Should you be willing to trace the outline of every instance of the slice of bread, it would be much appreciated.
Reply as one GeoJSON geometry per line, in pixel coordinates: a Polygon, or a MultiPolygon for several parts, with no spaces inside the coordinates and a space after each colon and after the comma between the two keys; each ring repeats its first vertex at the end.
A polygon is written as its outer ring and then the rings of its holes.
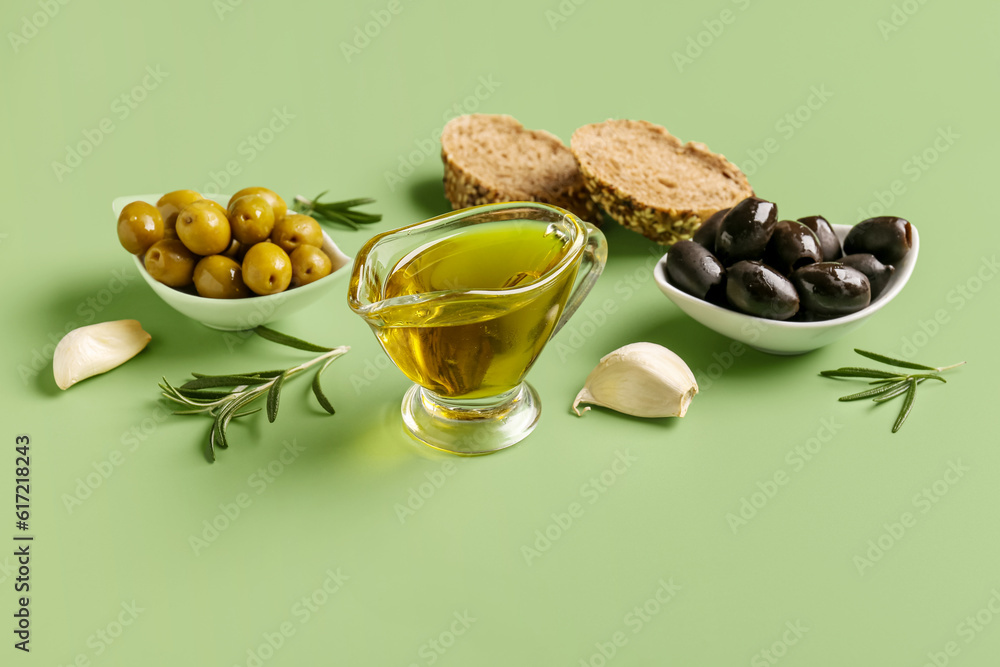
{"type": "Polygon", "coordinates": [[[662,127],[645,121],[610,120],[581,127],[572,136],[571,149],[578,162],[591,197],[613,218],[623,226],[665,245],[689,238],[701,223],[717,211],[731,206],[754,194],[745,175],[722,155],[710,152],[704,144],[693,142],[684,144],[662,127]]]}
{"type": "Polygon", "coordinates": [[[455,209],[483,204],[510,201],[536,201],[563,207],[586,221],[599,222],[597,208],[591,199],[573,155],[558,137],[542,130],[526,130],[517,120],[507,115],[472,114],[455,117],[445,127],[441,136],[445,194],[455,209]]]}

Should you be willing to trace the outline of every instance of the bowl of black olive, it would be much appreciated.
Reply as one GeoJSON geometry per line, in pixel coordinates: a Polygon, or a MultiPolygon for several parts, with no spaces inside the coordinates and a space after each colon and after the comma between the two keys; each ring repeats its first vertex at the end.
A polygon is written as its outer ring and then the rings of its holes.
{"type": "Polygon", "coordinates": [[[670,300],[694,319],[717,332],[765,352],[784,355],[800,354],[826,345],[855,329],[888,303],[903,289],[915,266],[919,250],[919,234],[908,220],[893,216],[872,217],[853,226],[831,224],[822,216],[808,216],[794,220],[780,219],[775,203],[751,196],[709,218],[695,232],[692,239],[675,243],[657,264],[654,273],[657,284],[670,300]]]}

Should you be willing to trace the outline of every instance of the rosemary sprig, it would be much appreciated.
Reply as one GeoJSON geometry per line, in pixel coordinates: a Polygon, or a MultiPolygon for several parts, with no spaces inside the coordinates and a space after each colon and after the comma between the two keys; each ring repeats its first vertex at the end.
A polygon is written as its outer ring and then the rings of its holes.
{"type": "Polygon", "coordinates": [[[211,375],[192,373],[192,379],[179,386],[172,385],[164,378],[159,385],[163,396],[183,407],[173,413],[178,415],[208,414],[213,417],[206,454],[211,462],[215,461],[217,448],[228,448],[227,427],[232,420],[258,412],[262,409],[243,410],[255,400],[266,395],[266,413],[269,422],[274,422],[277,416],[281,391],[286,380],[299,373],[318,365],[311,387],[316,399],[326,412],[334,414],[334,408],[323,392],[320,377],[333,361],[349,351],[349,347],[328,348],[312,344],[260,325],[253,330],[258,336],[277,343],[305,351],[320,352],[319,356],[292,368],[225,375],[211,375]]]}
{"type": "Polygon", "coordinates": [[[320,199],[329,191],[324,191],[311,200],[299,195],[294,198],[294,208],[297,212],[308,215],[327,222],[341,224],[355,230],[360,229],[360,225],[378,222],[382,219],[382,215],[351,210],[355,207],[376,203],[374,199],[368,198],[359,198],[335,202],[320,202],[320,199]]]}
{"type": "Polygon", "coordinates": [[[904,395],[903,403],[892,429],[893,434],[898,431],[911,412],[917,387],[927,380],[936,380],[944,383],[948,382],[939,373],[961,366],[964,362],[942,367],[927,366],[855,348],[857,354],[888,365],[911,370],[925,371],[921,373],[904,373],[859,367],[843,367],[839,369],[820,372],[821,376],[838,379],[857,378],[875,378],[869,384],[877,386],[860,392],[840,397],[839,401],[851,401],[871,398],[875,403],[880,404],[899,396],[904,395]]]}

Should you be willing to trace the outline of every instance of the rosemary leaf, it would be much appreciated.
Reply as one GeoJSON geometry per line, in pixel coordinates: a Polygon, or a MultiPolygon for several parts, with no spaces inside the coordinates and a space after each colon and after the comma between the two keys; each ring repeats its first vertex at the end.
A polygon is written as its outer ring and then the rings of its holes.
{"type": "Polygon", "coordinates": [[[254,331],[260,336],[273,342],[308,351],[321,352],[317,357],[286,370],[260,371],[242,374],[212,375],[193,373],[193,379],[178,387],[174,387],[164,377],[158,385],[164,397],[183,407],[174,414],[210,414],[213,419],[207,440],[206,456],[211,463],[216,460],[217,449],[225,449],[229,447],[228,428],[230,421],[259,412],[262,408],[244,409],[252,402],[266,395],[266,413],[270,422],[274,421],[277,415],[281,390],[286,379],[315,366],[321,366],[314,379],[314,392],[323,407],[332,414],[334,410],[318,385],[318,376],[328,368],[331,362],[349,351],[350,347],[327,348],[312,344],[265,327],[259,327],[254,331]],[[227,391],[218,391],[218,387],[232,387],[227,391]]]}
{"type": "Polygon", "coordinates": [[[878,405],[905,394],[901,409],[892,428],[892,432],[896,433],[908,417],[912,409],[918,386],[928,380],[936,380],[944,383],[948,382],[939,373],[962,366],[965,362],[939,367],[926,366],[855,348],[856,353],[867,358],[893,366],[928,372],[904,374],[876,369],[857,367],[843,367],[839,369],[819,372],[821,376],[833,378],[875,378],[867,383],[872,386],[867,390],[840,397],[839,401],[851,401],[870,398],[878,405]]]}
{"type": "Polygon", "coordinates": [[[343,224],[355,230],[360,229],[360,226],[349,218],[336,212],[328,212],[322,216],[328,221],[343,224]]]}
{"type": "Polygon", "coordinates": [[[221,421],[219,417],[216,417],[213,422],[210,434],[209,441],[208,453],[210,460],[214,462],[216,458],[215,452],[216,448],[226,449],[228,445],[224,431],[221,426],[221,421]]]}
{"type": "Polygon", "coordinates": [[[914,363],[859,349],[855,348],[854,350],[857,354],[888,365],[904,368],[919,370],[934,371],[938,370],[937,368],[914,363]]]}
{"type": "Polygon", "coordinates": [[[373,198],[359,198],[334,202],[321,202],[320,199],[326,194],[326,190],[311,200],[298,196],[294,200],[295,209],[300,212],[333,223],[342,224],[352,229],[360,229],[359,224],[369,224],[379,222],[383,215],[352,210],[355,207],[376,203],[373,198]]]}
{"type": "Polygon", "coordinates": [[[267,379],[246,375],[220,375],[218,376],[207,376],[194,379],[187,382],[180,386],[178,390],[186,390],[221,387],[229,386],[234,387],[244,385],[258,385],[268,383],[267,379]]]}
{"type": "Polygon", "coordinates": [[[314,376],[312,383],[312,390],[317,400],[321,406],[325,410],[330,414],[335,414],[335,410],[323,391],[321,384],[321,375],[332,362],[335,359],[330,359],[318,370],[314,376]]]}
{"type": "Polygon", "coordinates": [[[820,375],[833,378],[871,378],[902,379],[902,376],[896,373],[874,369],[870,369],[858,367],[843,367],[839,369],[828,371],[822,371],[820,375]]]}
{"type": "Polygon", "coordinates": [[[922,379],[934,379],[939,381],[943,383],[948,383],[945,379],[939,375],[932,373],[925,374],[913,374],[908,377],[922,379]]]}
{"type": "Polygon", "coordinates": [[[319,204],[318,202],[325,192],[315,198],[316,205],[337,210],[344,210],[358,206],[373,204],[377,201],[372,198],[358,198],[336,202],[319,204]]]}
{"type": "Polygon", "coordinates": [[[232,395],[232,391],[214,391],[207,389],[187,389],[181,388],[176,390],[180,395],[193,400],[200,400],[212,401],[225,398],[232,395]]]}
{"type": "Polygon", "coordinates": [[[367,224],[378,222],[383,218],[380,214],[372,214],[356,211],[352,211],[346,214],[350,219],[358,223],[367,224]]]}
{"type": "Polygon", "coordinates": [[[908,381],[903,380],[898,382],[885,384],[878,387],[846,396],[840,397],[838,401],[850,401],[863,399],[881,395],[907,385],[908,381]]]}
{"type": "Polygon", "coordinates": [[[900,428],[910,413],[914,401],[917,385],[917,380],[911,379],[908,386],[900,412],[892,428],[892,432],[896,433],[900,428]]]}
{"type": "Polygon", "coordinates": [[[266,404],[267,408],[267,415],[268,421],[273,423],[276,418],[278,410],[280,398],[280,393],[283,382],[287,374],[282,374],[276,378],[272,384],[268,393],[266,404]]]}
{"type": "MultiPolygon", "coordinates": [[[[261,337],[273,342],[290,347],[302,350],[316,352],[329,352],[333,348],[322,347],[276,331],[264,326],[258,326],[252,331],[261,337]]],[[[285,372],[283,371],[277,371],[277,377],[285,372]]]]}
{"type": "MultiPolygon", "coordinates": [[[[891,400],[904,393],[909,389],[908,381],[903,383],[892,391],[886,394],[873,398],[873,401],[880,404],[891,400]]],[[[916,382],[919,384],[925,380],[921,379],[916,382]]]]}

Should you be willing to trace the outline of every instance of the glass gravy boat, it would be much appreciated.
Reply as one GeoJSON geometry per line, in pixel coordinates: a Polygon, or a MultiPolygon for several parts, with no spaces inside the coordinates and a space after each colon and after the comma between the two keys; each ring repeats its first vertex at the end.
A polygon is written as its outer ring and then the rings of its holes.
{"type": "Polygon", "coordinates": [[[605,237],[596,227],[557,207],[533,202],[507,202],[463,209],[374,237],[358,252],[347,297],[352,310],[367,321],[392,362],[416,384],[404,395],[402,412],[405,428],[418,440],[433,447],[458,454],[484,454],[508,447],[525,438],[536,425],[540,414],[540,399],[524,378],[546,343],[576,311],[604,269],[607,253],[605,237]]]}

